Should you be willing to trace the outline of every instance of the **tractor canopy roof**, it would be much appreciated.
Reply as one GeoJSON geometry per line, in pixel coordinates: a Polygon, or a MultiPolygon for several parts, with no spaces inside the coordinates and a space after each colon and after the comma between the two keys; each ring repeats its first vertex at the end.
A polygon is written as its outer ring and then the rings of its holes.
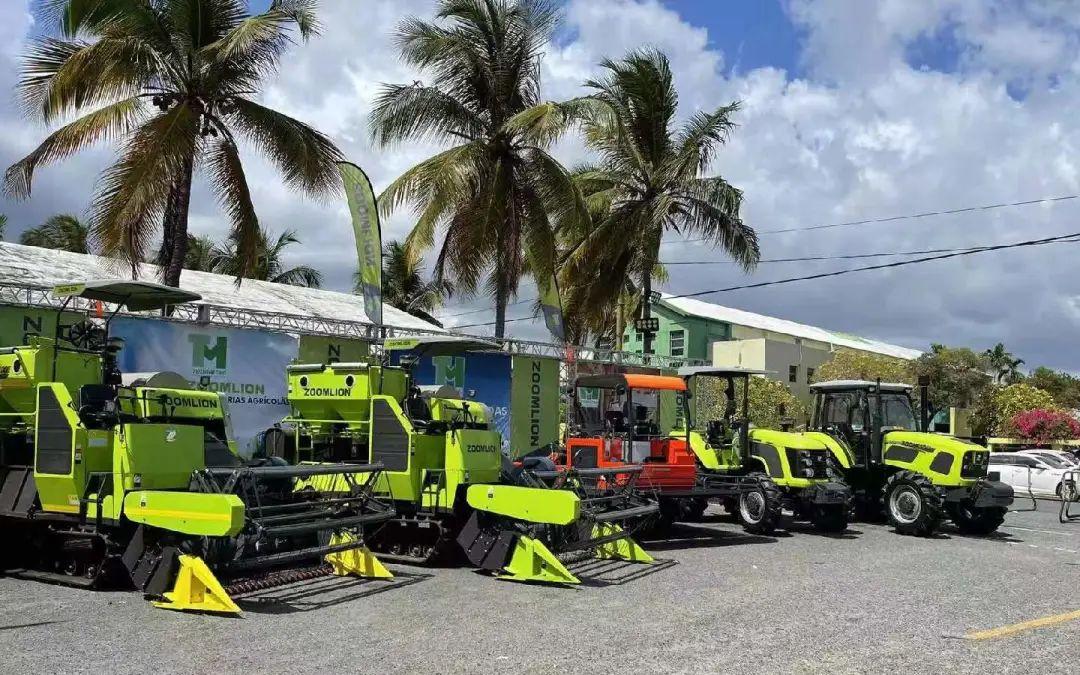
{"type": "Polygon", "coordinates": [[[180,289],[145,281],[131,280],[93,280],[80,283],[65,284],[54,287],[52,294],[58,297],[79,297],[114,304],[132,311],[143,311],[159,309],[167,306],[184,304],[201,300],[201,295],[180,289]]]}
{"type": "MultiPolygon", "coordinates": [[[[822,382],[810,385],[811,391],[864,390],[879,386],[877,382],[862,380],[836,380],[832,381],[822,382]]],[[[880,391],[908,391],[912,389],[912,385],[901,383],[890,383],[882,382],[880,385],[880,391]]]]}
{"type": "Polygon", "coordinates": [[[678,375],[683,378],[695,376],[716,376],[720,377],[737,376],[766,375],[776,373],[772,371],[758,369],[737,367],[701,366],[685,366],[678,369],[678,375]]]}
{"type": "Polygon", "coordinates": [[[386,339],[383,344],[385,351],[413,351],[418,357],[455,356],[471,351],[483,351],[500,350],[501,346],[494,342],[476,338],[452,335],[433,335],[415,337],[386,339]]]}
{"type": "Polygon", "coordinates": [[[681,377],[646,374],[602,374],[598,375],[588,375],[577,377],[576,386],[586,388],[600,388],[613,389],[620,386],[630,389],[643,389],[683,391],[687,389],[685,381],[681,377]]]}

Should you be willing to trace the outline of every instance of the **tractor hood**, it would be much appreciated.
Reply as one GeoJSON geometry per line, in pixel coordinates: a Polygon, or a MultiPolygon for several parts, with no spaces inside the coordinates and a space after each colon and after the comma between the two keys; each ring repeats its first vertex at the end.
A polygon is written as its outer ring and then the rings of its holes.
{"type": "Polygon", "coordinates": [[[946,451],[956,455],[972,450],[986,450],[981,446],[969,441],[945,434],[923,432],[901,431],[886,431],[883,440],[885,444],[900,443],[912,446],[920,446],[937,451],[946,451]]]}

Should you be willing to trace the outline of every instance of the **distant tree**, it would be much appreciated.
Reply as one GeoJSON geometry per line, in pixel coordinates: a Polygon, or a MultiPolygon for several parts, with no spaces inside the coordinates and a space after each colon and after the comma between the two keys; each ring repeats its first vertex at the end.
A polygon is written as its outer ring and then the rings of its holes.
{"type": "Polygon", "coordinates": [[[1017,382],[1023,377],[1018,367],[1024,364],[1024,360],[1015,358],[1013,354],[1007,351],[1002,343],[997,343],[993,348],[985,351],[983,355],[987,360],[991,369],[995,374],[995,381],[999,383],[1012,384],[1017,382]]]}
{"type": "Polygon", "coordinates": [[[1016,437],[1020,432],[1014,421],[1018,415],[1035,410],[1056,410],[1058,406],[1053,397],[1047,392],[1024,383],[1006,386],[992,385],[985,387],[974,402],[971,419],[973,434],[981,436],[1003,436],[1016,437]]]}
{"type": "Polygon", "coordinates": [[[320,288],[322,281],[321,273],[310,266],[285,267],[283,261],[283,252],[289,245],[301,243],[293,230],[286,230],[274,240],[266,230],[260,227],[257,238],[256,252],[253,260],[245,260],[245,255],[238,251],[238,242],[236,236],[231,235],[223,245],[216,247],[212,257],[211,268],[218,273],[282,284],[314,288],[320,288]]]}
{"type": "MultiPolygon", "coordinates": [[[[785,383],[775,380],[762,377],[751,377],[748,398],[750,422],[757,427],[775,429],[780,428],[781,421],[780,408],[783,407],[785,417],[790,417],[799,424],[806,423],[807,411],[803,402],[794,395],[785,383]]],[[[696,417],[695,423],[699,429],[703,429],[706,422],[723,418],[726,401],[723,391],[724,382],[718,378],[700,378],[696,385],[695,397],[696,417]]],[[[742,387],[737,387],[736,395],[737,415],[742,416],[742,387]]]]}
{"type": "Polygon", "coordinates": [[[76,216],[69,214],[59,214],[51,217],[44,223],[23,232],[20,236],[19,243],[26,245],[85,254],[91,253],[89,244],[90,232],[89,226],[81,222],[76,216]]]}
{"type": "Polygon", "coordinates": [[[917,358],[913,365],[915,378],[926,375],[930,378],[929,393],[929,402],[931,410],[936,411],[951,407],[969,407],[974,403],[982,391],[992,384],[993,379],[988,373],[990,366],[986,356],[979,354],[968,348],[953,348],[938,344],[933,344],[930,351],[917,358]]]}
{"type": "Polygon", "coordinates": [[[1044,367],[1038,367],[1029,374],[1023,381],[1025,383],[1050,393],[1061,407],[1071,409],[1080,409],[1080,379],[1068,373],[1060,372],[1044,367]]]}
{"type": "MultiPolygon", "coordinates": [[[[412,315],[439,326],[443,325],[431,314],[441,306],[443,299],[450,293],[451,287],[447,282],[427,281],[422,275],[423,259],[402,242],[391,241],[384,245],[383,256],[383,301],[412,315]]],[[[354,293],[361,294],[359,275],[358,271],[354,276],[354,293]]]]}
{"type": "Polygon", "coordinates": [[[910,362],[897,358],[849,349],[839,349],[833,356],[831,360],[817,369],[814,374],[813,382],[822,382],[834,380],[860,380],[908,383],[913,383],[912,367],[910,362]]]}
{"type": "Polygon", "coordinates": [[[196,271],[214,272],[216,242],[208,235],[189,235],[185,260],[184,269],[196,271]]]}

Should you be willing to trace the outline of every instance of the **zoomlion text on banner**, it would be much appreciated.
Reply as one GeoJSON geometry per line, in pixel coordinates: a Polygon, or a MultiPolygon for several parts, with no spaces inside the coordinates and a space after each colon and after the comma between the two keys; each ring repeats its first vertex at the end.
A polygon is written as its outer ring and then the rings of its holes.
{"type": "Polygon", "coordinates": [[[178,373],[190,382],[194,388],[221,393],[227,400],[238,445],[248,454],[253,453],[258,436],[287,415],[289,410],[286,393],[285,368],[298,352],[298,341],[289,335],[251,330],[188,325],[145,319],[119,318],[112,323],[111,334],[125,338],[125,346],[120,355],[120,367],[124,373],[170,371],[178,373]]]}
{"type": "Polygon", "coordinates": [[[512,387],[510,409],[511,448],[514,457],[519,457],[558,440],[559,422],[559,360],[550,358],[514,355],[512,367],[512,387]]]}

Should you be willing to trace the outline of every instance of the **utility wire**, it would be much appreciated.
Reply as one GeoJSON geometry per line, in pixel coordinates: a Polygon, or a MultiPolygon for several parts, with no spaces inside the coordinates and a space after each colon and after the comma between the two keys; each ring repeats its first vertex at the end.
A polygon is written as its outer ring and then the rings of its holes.
{"type": "MultiPolygon", "coordinates": [[[[1056,243],[1080,243],[1080,232],[1070,234],[1011,243],[965,249],[916,259],[852,268],[817,274],[702,291],[667,296],[665,300],[696,297],[718,293],[749,289],[845,275],[852,273],[894,268],[940,260],[1008,249],[1037,246],[1056,243]]],[[[489,322],[447,327],[453,330],[493,325],[497,322],[489,322]]],[[[536,319],[534,315],[509,319],[505,319],[506,323],[536,319]]]]}
{"type": "MultiPolygon", "coordinates": [[[[925,218],[934,216],[959,214],[968,212],[985,211],[1031,205],[1066,201],[1080,198],[1080,194],[1071,194],[1062,196],[984,205],[885,217],[816,225],[811,226],[757,231],[757,235],[768,234],[776,234],[829,229],[849,226],[882,223],[925,218]]],[[[662,241],[660,245],[698,242],[711,240],[707,238],[662,241]]]]}

